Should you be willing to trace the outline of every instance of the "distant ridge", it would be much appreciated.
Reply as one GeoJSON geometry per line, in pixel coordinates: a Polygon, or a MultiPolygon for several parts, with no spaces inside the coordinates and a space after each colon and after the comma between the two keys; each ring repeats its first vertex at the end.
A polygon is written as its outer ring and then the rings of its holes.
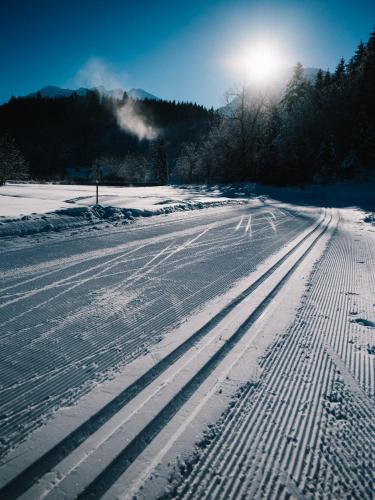
{"type": "MultiPolygon", "coordinates": [[[[25,97],[35,98],[39,92],[43,98],[61,98],[68,97],[75,93],[78,95],[85,96],[89,90],[97,90],[100,94],[112,97],[117,99],[121,99],[124,93],[124,90],[120,88],[114,89],[107,89],[103,86],[95,87],[91,89],[81,87],[77,89],[73,89],[61,88],[56,86],[48,85],[35,92],[30,93],[25,97]]],[[[148,99],[153,100],[160,100],[160,98],[140,88],[133,88],[125,92],[133,99],[140,100],[148,99]]]]}
{"type": "Polygon", "coordinates": [[[147,99],[154,100],[159,100],[161,99],[157,97],[140,88],[133,88],[128,91],[126,91],[130,98],[141,100],[147,99]]]}

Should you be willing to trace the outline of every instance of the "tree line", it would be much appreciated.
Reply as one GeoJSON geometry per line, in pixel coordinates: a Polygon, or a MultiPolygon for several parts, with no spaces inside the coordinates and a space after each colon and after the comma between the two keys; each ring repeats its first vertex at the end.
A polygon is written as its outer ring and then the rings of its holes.
{"type": "MultiPolygon", "coordinates": [[[[101,95],[96,91],[89,91],[83,96],[75,94],[68,97],[58,98],[43,98],[39,93],[34,97],[12,98],[0,107],[0,137],[17,145],[29,167],[29,175],[35,180],[63,180],[67,178],[71,169],[90,168],[99,160],[106,163],[106,174],[108,180],[121,177],[121,172],[114,172],[120,164],[122,173],[130,168],[137,169],[130,177],[157,182],[160,176],[157,164],[153,172],[153,164],[157,149],[164,148],[170,162],[176,157],[181,143],[185,140],[197,141],[208,131],[214,111],[193,103],[157,100],[134,101],[138,112],[143,118],[160,132],[156,141],[139,140],[136,136],[120,127],[114,111],[126,101],[131,100],[125,93],[121,100],[101,95]],[[149,171],[142,176],[141,169],[149,171]]],[[[11,171],[11,178],[16,178],[15,172],[11,171]]]]}
{"type": "Polygon", "coordinates": [[[303,65],[299,63],[294,67],[293,74],[282,95],[277,97],[263,94],[253,95],[246,87],[228,95],[228,104],[217,118],[207,137],[198,142],[184,142],[176,161],[174,175],[180,182],[219,182],[254,181],[282,185],[302,185],[313,182],[333,182],[344,179],[357,178],[375,169],[375,30],[366,43],[361,42],[348,62],[341,59],[333,72],[319,70],[313,82],[305,78],[303,65]]]}

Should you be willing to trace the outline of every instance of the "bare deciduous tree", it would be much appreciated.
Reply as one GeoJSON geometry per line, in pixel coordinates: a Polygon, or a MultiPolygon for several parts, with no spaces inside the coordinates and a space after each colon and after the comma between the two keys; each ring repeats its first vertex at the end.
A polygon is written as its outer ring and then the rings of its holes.
{"type": "Polygon", "coordinates": [[[256,178],[257,174],[256,168],[260,139],[264,124],[264,116],[266,109],[266,100],[264,95],[259,93],[255,95],[251,94],[245,86],[240,87],[242,88],[227,93],[225,97],[227,104],[223,115],[224,143],[228,153],[232,158],[235,177],[239,180],[252,180],[256,178]]]}
{"type": "Polygon", "coordinates": [[[197,144],[193,142],[188,142],[182,144],[178,158],[177,158],[175,167],[174,174],[177,179],[191,184],[198,179],[199,161],[199,153],[197,144]]]}

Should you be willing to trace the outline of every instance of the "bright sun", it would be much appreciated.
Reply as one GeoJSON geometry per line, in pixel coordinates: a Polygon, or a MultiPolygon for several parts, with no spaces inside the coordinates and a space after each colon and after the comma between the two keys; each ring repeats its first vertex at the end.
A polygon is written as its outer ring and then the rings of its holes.
{"type": "Polygon", "coordinates": [[[244,69],[248,78],[258,82],[265,82],[274,78],[277,73],[279,65],[275,52],[272,47],[264,46],[255,46],[248,53],[244,62],[244,69]]]}
{"type": "Polygon", "coordinates": [[[248,83],[252,83],[260,85],[266,84],[276,79],[279,75],[282,68],[285,64],[285,57],[282,53],[281,47],[276,44],[262,42],[249,44],[247,48],[239,52],[236,57],[232,59],[232,65],[236,70],[248,83]]]}

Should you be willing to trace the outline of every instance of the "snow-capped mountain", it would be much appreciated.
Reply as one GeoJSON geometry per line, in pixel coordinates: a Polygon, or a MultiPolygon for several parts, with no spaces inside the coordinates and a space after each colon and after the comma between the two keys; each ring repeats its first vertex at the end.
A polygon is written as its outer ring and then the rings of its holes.
{"type": "Polygon", "coordinates": [[[42,88],[38,91],[30,93],[25,97],[36,97],[38,92],[39,92],[42,97],[49,98],[56,98],[69,97],[74,91],[79,95],[86,95],[88,89],[84,88],[80,88],[74,90],[61,88],[56,86],[49,85],[42,88]]]}
{"type": "MultiPolygon", "coordinates": [[[[81,87],[77,89],[68,89],[50,85],[40,89],[39,91],[34,92],[28,94],[27,97],[36,97],[39,92],[42,97],[47,98],[61,98],[70,96],[74,93],[85,96],[89,89],[81,87]]],[[[140,88],[133,88],[125,92],[132,98],[139,100],[149,99],[152,100],[159,100],[160,98],[140,88]]],[[[123,98],[124,90],[120,88],[112,89],[107,89],[103,86],[94,87],[102,95],[104,95],[119,99],[123,98]]]]}
{"type": "Polygon", "coordinates": [[[157,97],[140,88],[133,88],[128,91],[127,92],[128,96],[134,99],[142,100],[146,99],[155,100],[159,100],[161,99],[157,97]]]}

